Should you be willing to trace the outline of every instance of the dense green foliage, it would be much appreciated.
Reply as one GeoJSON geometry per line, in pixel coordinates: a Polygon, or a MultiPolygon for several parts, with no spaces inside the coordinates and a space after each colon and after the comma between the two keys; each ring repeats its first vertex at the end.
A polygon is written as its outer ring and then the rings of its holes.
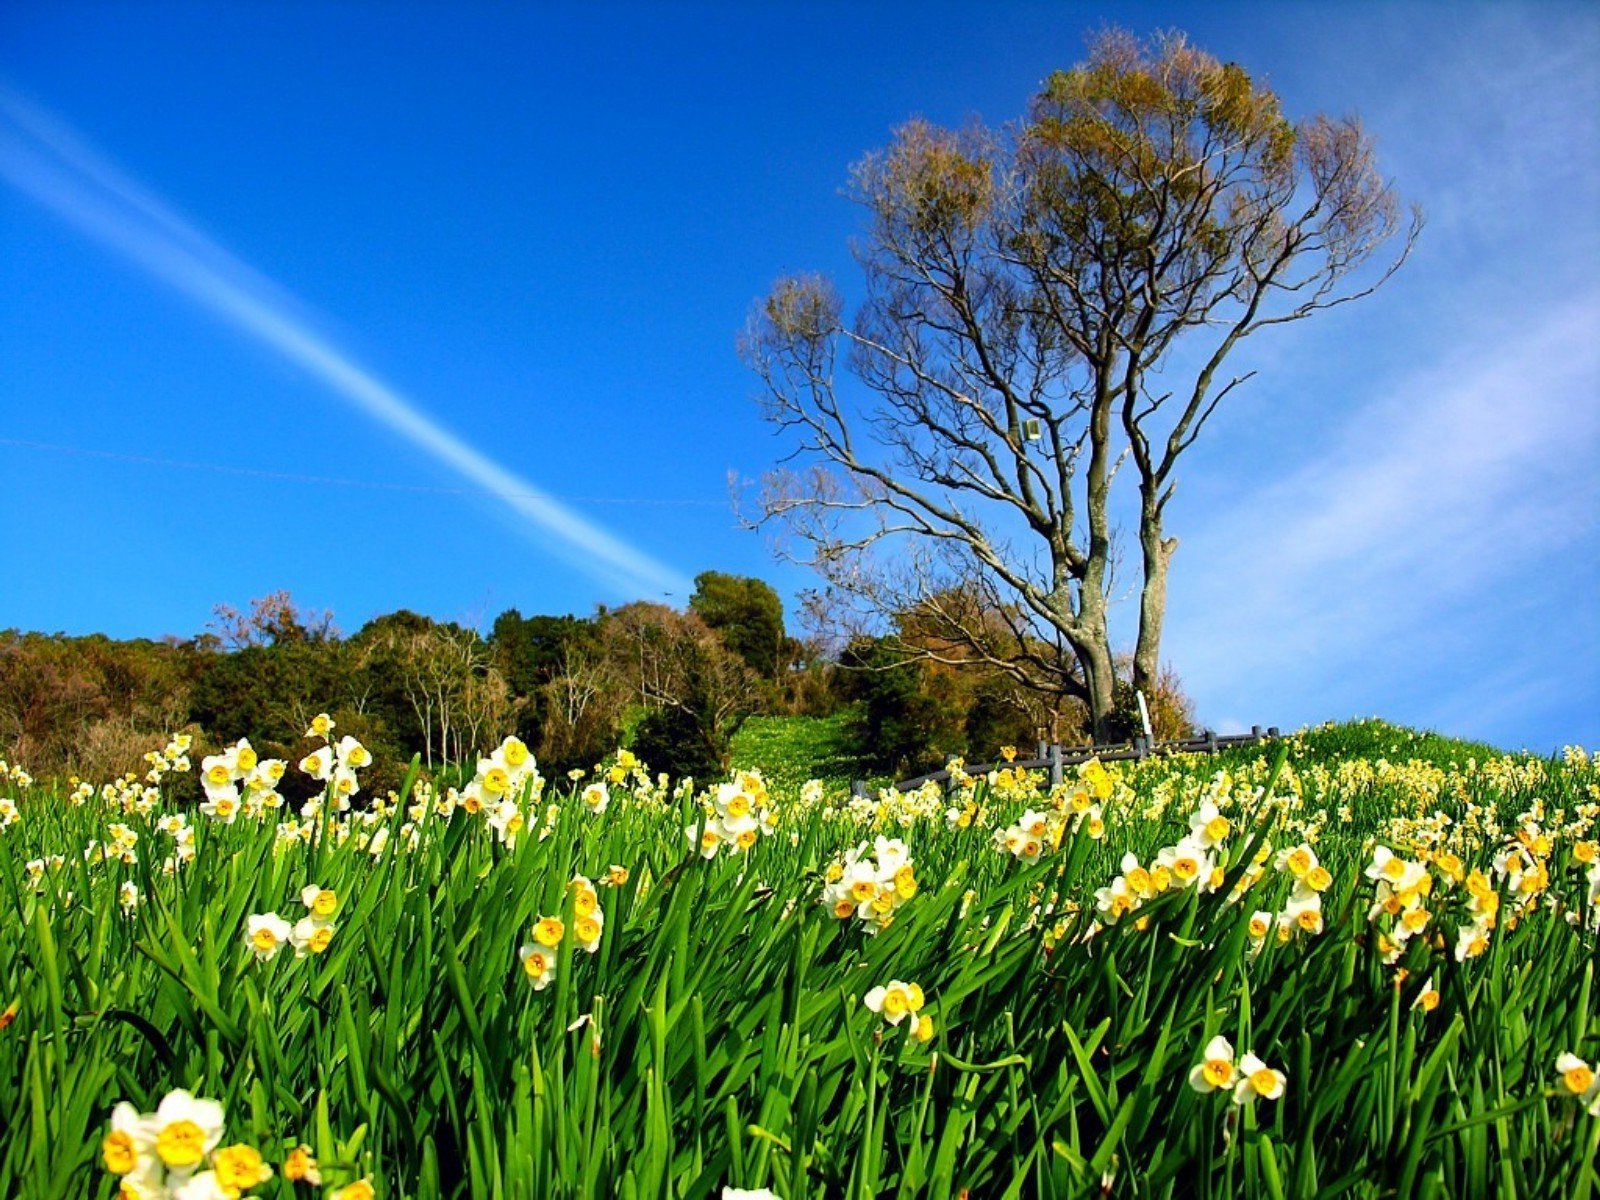
{"type": "MultiPolygon", "coordinates": [[[[1049,1196],[1581,1195],[1595,1190],[1600,1123],[1560,1088],[1556,1056],[1600,1054],[1593,910],[1572,857],[1600,794],[1592,765],[1475,758],[1473,748],[1366,724],[1297,737],[1266,805],[1255,794],[1276,773],[1261,751],[1131,766],[1106,784],[1104,840],[1071,830],[1033,866],[996,847],[993,837],[1027,807],[1057,811],[1033,781],[1000,779],[953,798],[979,813],[965,829],[914,797],[848,812],[839,794],[802,801],[788,785],[772,790],[778,828],[744,855],[688,856],[701,802],[634,782],[615,784],[602,814],[562,790],[546,837],[539,803],[513,847],[465,810],[392,813],[286,842],[271,819],[222,822],[194,814],[195,858],[169,876],[160,865],[174,842],[149,815],[14,787],[18,818],[0,830],[0,1008],[16,1000],[15,1018],[0,1034],[0,1193],[25,1198],[111,1196],[115,1181],[95,1162],[112,1103],[125,1098],[146,1112],[177,1086],[225,1103],[228,1134],[280,1163],[288,1146],[311,1144],[330,1185],[368,1174],[384,1196],[717,1197],[724,1186],[769,1187],[782,1197],[1049,1196]],[[1444,951],[1419,936],[1395,965],[1384,964],[1369,920],[1371,851],[1438,807],[1456,816],[1449,844],[1481,869],[1535,806],[1549,839],[1547,898],[1495,933],[1482,957],[1453,958],[1459,890],[1433,904],[1444,951]],[[1103,928],[1094,897],[1129,852],[1150,863],[1208,799],[1231,818],[1219,890],[1174,889],[1103,928]],[[1308,836],[1331,873],[1323,931],[1251,948],[1251,907],[1280,904],[1287,884],[1270,869],[1245,904],[1227,900],[1264,838],[1284,847],[1308,836]],[[820,903],[828,864],[876,832],[902,836],[919,886],[875,937],[820,903]],[[605,929],[592,955],[562,940],[550,986],[532,990],[517,957],[538,917],[574,918],[573,875],[603,880],[616,863],[627,881],[598,888],[605,929]],[[325,952],[257,961],[243,938],[249,915],[272,910],[293,916],[307,883],[338,893],[335,933],[325,952]],[[1287,1075],[1285,1095],[1240,1106],[1191,1088],[1187,1076],[1217,1033],[1287,1075]],[[926,1046],[863,1006],[864,996],[895,979],[919,984],[934,1026],[926,1046]],[[112,841],[111,821],[137,833],[137,862],[85,859],[85,844],[112,841]],[[66,859],[34,876],[23,864],[54,852],[66,859]],[[1428,981],[1441,998],[1433,1012],[1414,1007],[1428,981]],[[140,898],[130,913],[118,899],[130,883],[140,898]]],[[[808,737],[842,757],[837,727],[757,724],[741,737],[742,750],[808,737]]],[[[295,1195],[281,1175],[252,1194],[295,1195]]]]}
{"type": "MultiPolygon", "coordinates": [[[[397,787],[403,762],[419,754],[426,776],[447,762],[467,760],[512,733],[534,748],[551,775],[586,766],[619,745],[632,746],[671,774],[704,778],[725,769],[737,731],[749,716],[853,716],[847,727],[861,774],[908,775],[960,754],[990,759],[1003,745],[1029,745],[1052,730],[1063,742],[1082,739],[1081,714],[1053,712],[1003,674],[973,662],[958,666],[917,660],[911,620],[894,637],[858,638],[835,660],[788,637],[777,593],[759,578],[701,572],[685,612],[646,602],[599,610],[591,616],[499,614],[486,632],[404,610],[377,617],[342,637],[327,614],[300,610],[285,591],[255,600],[248,615],[220,607],[216,631],[190,640],[149,641],[0,632],[0,756],[27,762],[41,775],[106,779],[134,768],[154,738],[185,727],[208,749],[245,737],[264,753],[295,760],[307,751],[300,734],[311,715],[324,709],[374,751],[383,789],[397,787]]],[[[1187,709],[1175,683],[1165,680],[1152,705],[1172,735],[1186,729],[1187,709]]]]}
{"type": "Polygon", "coordinates": [[[759,579],[706,571],[696,576],[694,592],[689,601],[690,610],[721,636],[725,644],[764,679],[775,680],[792,656],[794,645],[785,633],[781,600],[771,586],[759,579]]]}

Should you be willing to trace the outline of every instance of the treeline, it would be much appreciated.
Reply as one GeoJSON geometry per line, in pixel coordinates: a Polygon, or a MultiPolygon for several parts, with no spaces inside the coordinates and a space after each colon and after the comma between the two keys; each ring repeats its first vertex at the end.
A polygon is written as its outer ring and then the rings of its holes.
{"type": "MultiPolygon", "coordinates": [[[[0,632],[0,753],[39,774],[102,780],[141,767],[142,754],[166,733],[188,728],[207,747],[246,737],[264,753],[298,760],[311,717],[324,710],[373,750],[379,773],[369,777],[371,786],[390,787],[414,754],[430,769],[466,760],[514,732],[535,749],[546,776],[590,766],[618,746],[628,746],[654,769],[704,778],[726,770],[733,735],[752,714],[831,715],[848,708],[859,755],[885,774],[936,765],[952,754],[990,755],[1001,744],[1025,745],[1052,732],[1063,740],[1083,740],[1086,713],[1047,709],[1039,696],[987,666],[922,660],[903,620],[893,636],[853,638],[837,654],[788,634],[778,594],[760,579],[704,571],[684,611],[645,601],[597,611],[588,617],[501,612],[487,632],[403,610],[378,617],[345,637],[331,615],[299,608],[285,591],[255,600],[247,613],[220,606],[211,629],[191,639],[153,640],[0,632]]],[[[1189,716],[1175,685],[1155,704],[1159,733],[1183,732],[1189,716]]],[[[1131,702],[1122,716],[1129,733],[1138,725],[1131,702]]]]}

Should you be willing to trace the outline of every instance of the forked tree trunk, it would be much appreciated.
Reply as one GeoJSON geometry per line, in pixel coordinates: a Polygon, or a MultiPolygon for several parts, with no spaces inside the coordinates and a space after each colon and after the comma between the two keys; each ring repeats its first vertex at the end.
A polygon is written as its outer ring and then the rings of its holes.
{"type": "Polygon", "coordinates": [[[1177,538],[1163,538],[1161,513],[1146,511],[1141,522],[1141,544],[1143,571],[1139,624],[1133,666],[1133,687],[1152,701],[1159,681],[1159,656],[1166,607],[1168,575],[1172,557],[1178,545],[1177,538]]]}
{"type": "Polygon", "coordinates": [[[1091,739],[1095,744],[1105,744],[1111,740],[1110,720],[1115,702],[1115,668],[1110,646],[1105,599],[1096,578],[1079,588],[1079,602],[1068,638],[1083,675],[1086,702],[1089,708],[1091,739]]]}

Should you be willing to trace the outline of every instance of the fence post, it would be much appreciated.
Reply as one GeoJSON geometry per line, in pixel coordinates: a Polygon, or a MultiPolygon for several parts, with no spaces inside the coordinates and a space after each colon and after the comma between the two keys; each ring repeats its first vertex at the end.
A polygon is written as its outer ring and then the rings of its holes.
{"type": "Polygon", "coordinates": [[[1208,753],[1215,753],[1218,747],[1217,740],[1217,736],[1214,730],[1206,729],[1205,734],[1208,753]]]}
{"type": "Polygon", "coordinates": [[[1268,737],[1276,739],[1280,736],[1279,727],[1273,726],[1268,728],[1267,733],[1268,737]]]}
{"type": "Polygon", "coordinates": [[[1262,727],[1258,725],[1253,725],[1251,729],[1252,737],[1257,741],[1261,740],[1263,732],[1262,727]]]}
{"type": "Polygon", "coordinates": [[[864,799],[866,796],[866,785],[864,781],[860,780],[853,780],[851,786],[851,795],[853,799],[864,799]]]}
{"type": "Polygon", "coordinates": [[[1058,744],[1052,744],[1049,748],[1050,772],[1051,787],[1055,788],[1062,783],[1063,776],[1062,747],[1058,744]]]}
{"type": "Polygon", "coordinates": [[[1142,761],[1148,756],[1149,750],[1149,738],[1141,734],[1133,737],[1133,748],[1138,759],[1142,761]]]}

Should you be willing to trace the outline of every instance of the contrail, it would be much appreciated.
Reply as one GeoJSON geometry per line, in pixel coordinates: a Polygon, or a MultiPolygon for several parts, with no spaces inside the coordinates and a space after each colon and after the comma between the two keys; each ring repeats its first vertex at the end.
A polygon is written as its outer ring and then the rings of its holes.
{"type": "Polygon", "coordinates": [[[0,84],[0,177],[46,208],[322,380],[333,391],[524,518],[554,552],[580,570],[627,596],[688,595],[693,586],[678,572],[617,538],[444,429],[404,396],[314,330],[303,304],[274,282],[215,243],[158,198],[114,167],[64,123],[0,84]]]}

